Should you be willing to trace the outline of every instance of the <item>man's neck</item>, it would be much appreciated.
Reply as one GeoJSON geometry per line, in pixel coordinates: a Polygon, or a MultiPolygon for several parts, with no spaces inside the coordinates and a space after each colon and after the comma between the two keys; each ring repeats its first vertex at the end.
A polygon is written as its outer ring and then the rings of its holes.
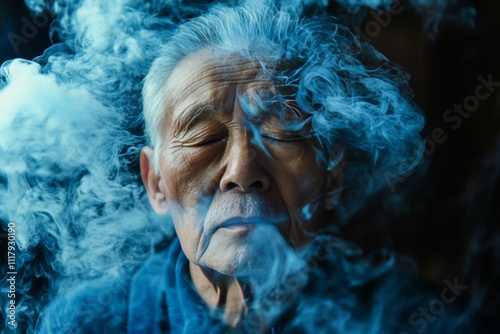
{"type": "Polygon", "coordinates": [[[238,327],[248,309],[247,301],[249,296],[245,284],[239,280],[232,276],[222,275],[211,270],[203,269],[189,261],[189,267],[191,279],[196,289],[202,298],[212,310],[219,308],[223,310],[223,318],[225,323],[232,328],[238,327]]]}

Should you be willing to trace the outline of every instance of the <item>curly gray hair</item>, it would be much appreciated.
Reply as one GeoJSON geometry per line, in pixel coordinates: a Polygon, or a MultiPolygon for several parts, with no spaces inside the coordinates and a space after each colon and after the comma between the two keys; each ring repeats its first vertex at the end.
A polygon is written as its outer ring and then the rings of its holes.
{"type": "MultiPolygon", "coordinates": [[[[318,144],[318,157],[326,158],[329,166],[333,167],[344,153],[345,161],[343,202],[351,208],[385,184],[387,175],[402,175],[413,169],[422,157],[423,142],[420,133],[424,125],[424,118],[419,108],[412,100],[412,93],[408,83],[409,75],[388,60],[371,46],[361,41],[345,27],[326,17],[320,16],[304,18],[297,6],[275,5],[248,1],[246,5],[235,7],[216,6],[206,14],[193,19],[181,25],[166,44],[153,64],[145,80],[143,91],[143,101],[146,132],[153,147],[161,146],[162,142],[162,119],[166,111],[165,104],[166,97],[165,84],[174,67],[186,56],[204,48],[209,48],[226,55],[233,54],[261,63],[264,68],[268,64],[274,64],[272,69],[265,69],[283,84],[293,90],[293,99],[306,117],[318,144]]],[[[154,160],[157,167],[158,159],[157,153],[154,160]]]]}

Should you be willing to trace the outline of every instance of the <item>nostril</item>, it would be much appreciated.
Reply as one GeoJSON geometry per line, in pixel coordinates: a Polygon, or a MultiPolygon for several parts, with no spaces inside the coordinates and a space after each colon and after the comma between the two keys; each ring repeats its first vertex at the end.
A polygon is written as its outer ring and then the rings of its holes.
{"type": "Polygon", "coordinates": [[[244,191],[251,190],[260,190],[264,188],[264,184],[262,181],[258,180],[254,182],[248,187],[249,188],[243,186],[243,187],[238,184],[239,183],[231,182],[227,183],[225,190],[229,191],[230,190],[237,188],[239,188],[244,191]]]}
{"type": "Polygon", "coordinates": [[[226,187],[228,191],[229,190],[233,189],[238,186],[237,184],[233,182],[229,182],[226,187]]]}
{"type": "Polygon", "coordinates": [[[264,187],[263,183],[259,180],[260,181],[255,181],[255,182],[251,184],[250,188],[258,189],[262,189],[264,187]]]}

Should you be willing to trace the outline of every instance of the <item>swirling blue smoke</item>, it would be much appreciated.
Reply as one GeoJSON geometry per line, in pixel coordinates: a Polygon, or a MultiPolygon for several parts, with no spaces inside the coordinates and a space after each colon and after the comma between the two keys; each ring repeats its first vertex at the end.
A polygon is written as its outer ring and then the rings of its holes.
{"type": "MultiPolygon", "coordinates": [[[[72,5],[62,2],[55,2],[53,9],[59,16],[57,33],[66,38],[66,44],[55,45],[36,61],[12,60],[1,67],[2,88],[0,92],[1,118],[1,162],[2,188],[0,195],[2,223],[16,222],[18,276],[24,278],[17,283],[17,308],[19,332],[30,331],[36,323],[37,314],[50,296],[73,286],[82,280],[104,274],[121,275],[132,270],[152,249],[154,244],[171,233],[171,228],[152,215],[135,171],[133,171],[138,149],[143,145],[138,123],[140,83],[162,35],[147,30],[148,25],[161,24],[155,19],[145,22],[145,11],[126,9],[127,2],[100,3],[88,1],[72,5]],[[40,288],[40,283],[46,284],[51,291],[46,297],[40,288]]],[[[6,302],[3,297],[7,295],[2,290],[2,307],[6,302]]],[[[31,2],[32,6],[44,4],[31,2]]]]}
{"type": "MultiPolygon", "coordinates": [[[[195,16],[207,9],[207,5],[180,6],[180,1],[159,1],[116,0],[112,1],[82,0],[78,1],[50,1],[50,9],[58,16],[52,30],[65,42],[50,48],[35,61],[15,60],[2,64],[0,99],[0,198],[2,223],[15,222],[18,248],[17,264],[22,281],[18,282],[18,332],[33,331],[39,311],[56,295],[63,294],[79,282],[105,275],[118,277],[129,274],[154,250],[154,245],[173,234],[171,224],[155,216],[150,209],[137,172],[138,151],[146,140],[142,132],[140,96],[142,81],[163,45],[183,18],[195,16]],[[37,288],[37,280],[41,280],[48,292],[37,288]]],[[[351,146],[351,162],[346,163],[348,185],[364,184],[363,188],[353,187],[345,191],[345,215],[349,216],[362,203],[361,199],[383,187],[385,172],[405,173],[417,164],[422,150],[419,134],[424,120],[411,100],[406,74],[368,46],[362,46],[349,58],[343,57],[342,45],[322,44],[330,36],[314,36],[308,65],[303,67],[297,93],[299,106],[314,115],[312,122],[316,134],[334,156],[331,139],[345,146],[351,146]],[[371,55],[374,66],[369,68],[361,64],[361,58],[371,55]],[[325,58],[331,48],[336,49],[337,57],[325,58]],[[339,69],[336,73],[322,71],[322,67],[339,69]]],[[[345,325],[351,314],[338,311],[335,320],[336,328],[354,333],[370,329],[379,333],[380,314],[351,329],[345,325]]],[[[345,265],[347,277],[360,276],[359,281],[368,279],[369,266],[345,265]]],[[[339,26],[337,39],[355,45],[355,37],[339,26]]],[[[387,5],[388,1],[374,2],[350,2],[351,10],[360,4],[375,7],[387,5]]],[[[31,0],[26,3],[36,12],[48,6],[44,1],[31,0]]],[[[294,321],[307,325],[308,313],[304,310],[303,317],[294,321]]],[[[295,35],[297,40],[308,37],[309,32],[304,30],[295,35]]],[[[332,311],[340,305],[333,301],[331,305],[318,304],[332,311]]],[[[391,259],[378,269],[386,269],[392,265],[391,259]]]]}

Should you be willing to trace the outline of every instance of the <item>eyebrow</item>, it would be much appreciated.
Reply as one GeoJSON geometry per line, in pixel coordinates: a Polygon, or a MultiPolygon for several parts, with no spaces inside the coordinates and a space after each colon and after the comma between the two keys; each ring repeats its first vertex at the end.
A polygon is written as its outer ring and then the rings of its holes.
{"type": "Polygon", "coordinates": [[[282,121],[286,120],[291,121],[302,121],[307,119],[310,117],[301,109],[296,100],[292,99],[285,99],[281,100],[277,99],[269,99],[264,103],[268,103],[267,108],[259,108],[259,112],[252,116],[251,118],[258,122],[263,122],[270,118],[277,118],[282,121]],[[273,108],[273,105],[278,105],[279,109],[273,108]]]}
{"type": "MultiPolygon", "coordinates": [[[[173,133],[175,137],[193,128],[197,125],[205,121],[213,120],[223,115],[226,115],[228,111],[226,108],[212,104],[208,104],[195,102],[191,105],[187,106],[174,121],[173,128],[173,133]]],[[[283,99],[282,101],[274,99],[278,96],[273,96],[269,98],[263,99],[263,102],[272,104],[277,103],[281,103],[284,108],[283,112],[295,120],[304,120],[308,118],[298,105],[294,99],[283,99]]],[[[280,115],[270,113],[273,108],[266,110],[266,108],[259,108],[258,112],[251,118],[258,122],[263,122],[269,117],[280,117],[280,115]]]]}
{"type": "Polygon", "coordinates": [[[198,124],[202,122],[207,120],[214,119],[214,115],[219,110],[214,105],[208,104],[196,104],[196,103],[184,109],[181,114],[174,122],[174,135],[177,135],[181,132],[186,131],[192,128],[198,124]]]}

